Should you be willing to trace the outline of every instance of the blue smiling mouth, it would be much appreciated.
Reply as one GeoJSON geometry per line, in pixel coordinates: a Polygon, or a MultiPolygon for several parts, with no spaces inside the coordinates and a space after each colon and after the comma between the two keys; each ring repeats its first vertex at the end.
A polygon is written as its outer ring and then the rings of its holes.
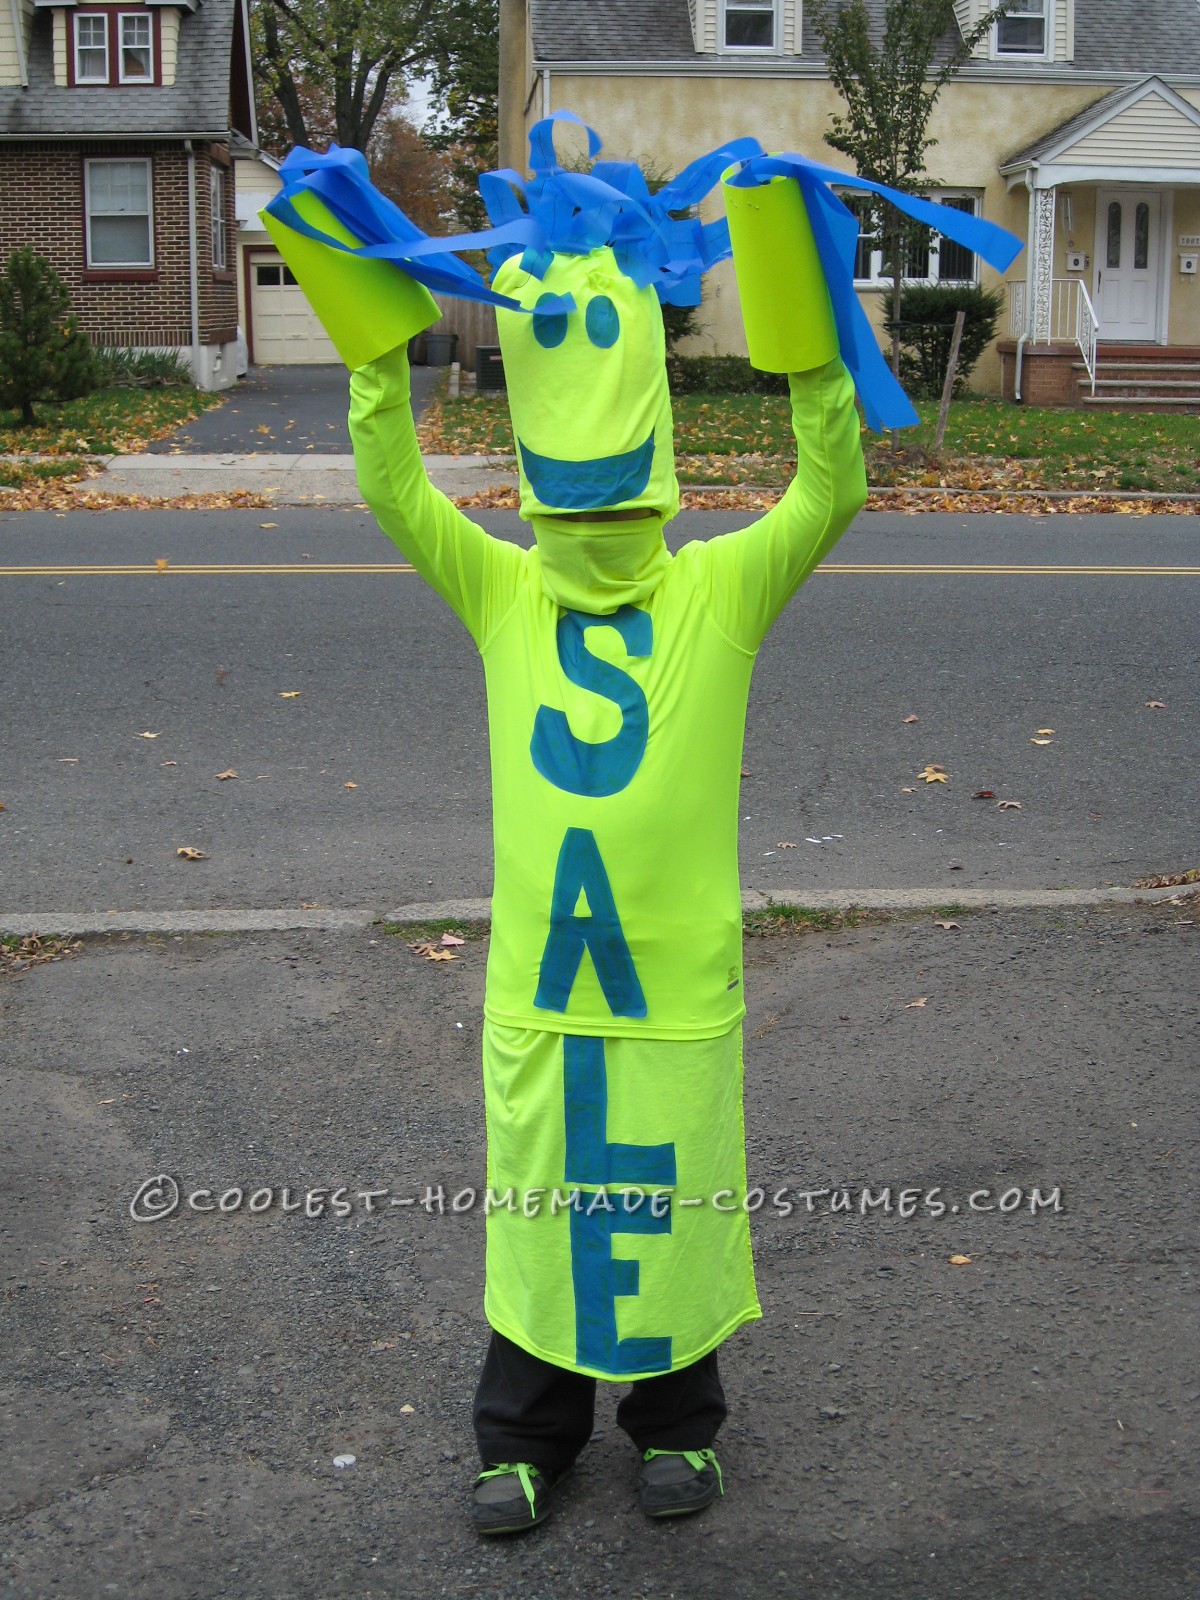
{"type": "Polygon", "coordinates": [[[518,441],[524,473],[538,500],[545,506],[563,510],[596,510],[615,506],[640,494],[649,482],[654,450],[654,439],[652,434],[643,444],[627,452],[583,461],[567,461],[535,454],[522,442],[518,441]]]}

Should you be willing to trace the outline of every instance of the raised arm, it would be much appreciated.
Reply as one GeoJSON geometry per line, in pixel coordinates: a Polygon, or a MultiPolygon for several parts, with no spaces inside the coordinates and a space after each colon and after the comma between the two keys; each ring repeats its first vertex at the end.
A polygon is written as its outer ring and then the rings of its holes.
{"type": "Polygon", "coordinates": [[[714,619],[724,635],[741,648],[755,652],[783,607],[836,542],[865,502],[867,489],[853,383],[839,357],[824,365],[789,377],[793,424],[797,448],[797,476],[777,505],[750,527],[709,541],[705,553],[710,569],[710,601],[714,619]]]}
{"type": "Polygon", "coordinates": [[[461,512],[428,481],[417,440],[410,405],[410,373],[404,345],[353,371],[350,381],[350,427],[360,490],[384,532],[396,543],[417,570],[459,616],[481,648],[492,628],[511,606],[525,558],[524,550],[490,535],[461,512]]]}

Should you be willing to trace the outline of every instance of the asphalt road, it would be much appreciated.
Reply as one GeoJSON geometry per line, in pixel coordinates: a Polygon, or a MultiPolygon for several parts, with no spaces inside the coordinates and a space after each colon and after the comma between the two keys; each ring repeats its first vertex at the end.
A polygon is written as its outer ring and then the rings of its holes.
{"type": "Polygon", "coordinates": [[[487,1335],[481,1312],[484,1219],[463,1195],[484,1182],[479,1036],[485,945],[436,965],[373,933],[90,940],[80,955],[0,981],[0,1595],[6,1600],[328,1600],[775,1600],[1192,1600],[1200,1590],[1196,1513],[1194,1156],[1182,1131],[1195,1104],[1195,908],[974,915],[943,931],[927,917],[813,937],[747,941],[746,1122],[749,1179],[770,1197],[750,1219],[764,1320],[738,1331],[719,1355],[732,1411],[718,1442],[727,1494],[700,1517],[655,1527],[635,1509],[635,1452],[614,1424],[614,1386],[602,1385],[594,1435],[544,1527],[517,1541],[481,1543],[466,1516],[475,1463],[469,1408],[487,1335]],[[132,1221],[133,1194],[157,1172],[226,1197],[225,1209],[132,1221]],[[314,1192],[342,1187],[341,1216],[314,1192]],[[899,1213],[904,1188],[920,1195],[912,1216],[899,1213]],[[385,1188],[369,1213],[359,1191],[385,1188]]]}
{"type": "MultiPolygon", "coordinates": [[[[0,712],[6,732],[0,781],[0,912],[321,905],[376,908],[485,895],[490,887],[489,791],[482,668],[464,629],[410,571],[363,511],[0,515],[0,712]],[[314,571],[321,565],[390,564],[385,572],[314,571]],[[140,565],[137,575],[89,575],[83,567],[140,565]],[[190,844],[208,857],[189,865],[175,851],[190,844]],[[264,572],[222,572],[229,564],[263,564],[264,572]],[[164,575],[144,574],[158,557],[171,563],[164,575]]],[[[1194,774],[1200,645],[1195,525],[1187,518],[872,515],[863,515],[767,639],[756,670],[745,748],[741,840],[743,885],[803,900],[805,891],[865,887],[1026,888],[1098,886],[1196,866],[1200,816],[1194,774]],[[1054,572],[916,570],[959,566],[1054,567],[1054,572]],[[948,783],[924,785],[917,776],[929,762],[946,768],[948,783]],[[1043,726],[1056,730],[1047,746],[1032,743],[1043,726]]],[[[676,538],[706,536],[745,519],[692,513],[678,519],[676,538]]],[[[481,519],[509,536],[521,527],[512,514],[481,519]]]]}

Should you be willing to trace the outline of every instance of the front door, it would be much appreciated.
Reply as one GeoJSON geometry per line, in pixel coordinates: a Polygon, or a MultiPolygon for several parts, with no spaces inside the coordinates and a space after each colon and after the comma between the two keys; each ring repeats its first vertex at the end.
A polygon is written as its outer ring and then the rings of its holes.
{"type": "Polygon", "coordinates": [[[1158,340],[1160,260],[1160,196],[1155,192],[1131,190],[1100,191],[1097,196],[1096,275],[1096,303],[1100,339],[1151,342],[1158,340]]]}

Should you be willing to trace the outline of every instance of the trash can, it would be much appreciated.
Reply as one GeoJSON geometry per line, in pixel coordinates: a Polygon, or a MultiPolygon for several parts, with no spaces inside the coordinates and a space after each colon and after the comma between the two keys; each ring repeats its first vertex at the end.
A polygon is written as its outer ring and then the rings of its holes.
{"type": "Polygon", "coordinates": [[[479,345],[476,352],[476,384],[478,392],[502,390],[506,388],[506,382],[500,346],[487,346],[479,345]]]}
{"type": "Polygon", "coordinates": [[[416,335],[409,341],[408,350],[408,356],[411,365],[427,365],[427,334],[423,331],[416,335]]]}
{"type": "Polygon", "coordinates": [[[431,332],[426,333],[426,354],[427,364],[431,366],[448,366],[455,360],[458,335],[452,332],[431,332]]]}

